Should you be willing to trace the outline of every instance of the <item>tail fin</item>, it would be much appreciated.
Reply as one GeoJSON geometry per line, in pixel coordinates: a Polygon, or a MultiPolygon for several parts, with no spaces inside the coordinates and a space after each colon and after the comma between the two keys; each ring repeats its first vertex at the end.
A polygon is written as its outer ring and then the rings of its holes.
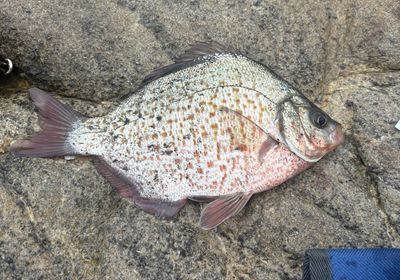
{"type": "Polygon", "coordinates": [[[39,89],[34,88],[29,90],[29,94],[39,113],[40,117],[40,125],[43,130],[27,139],[18,141],[12,144],[11,149],[10,149],[15,155],[29,157],[51,157],[67,155],[71,155],[75,153],[66,141],[68,134],[73,128],[74,123],[86,119],[87,118],[75,111],[69,106],[61,103],[49,94],[39,89]]]}

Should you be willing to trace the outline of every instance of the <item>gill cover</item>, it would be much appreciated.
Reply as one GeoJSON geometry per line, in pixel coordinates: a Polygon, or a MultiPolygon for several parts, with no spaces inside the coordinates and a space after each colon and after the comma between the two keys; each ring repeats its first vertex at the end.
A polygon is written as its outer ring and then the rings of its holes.
{"type": "Polygon", "coordinates": [[[343,140],[340,124],[333,120],[324,112],[303,96],[293,95],[281,102],[278,106],[277,121],[279,133],[279,140],[287,146],[287,148],[301,158],[309,162],[315,162],[322,158],[327,153],[339,145],[343,140]]]}

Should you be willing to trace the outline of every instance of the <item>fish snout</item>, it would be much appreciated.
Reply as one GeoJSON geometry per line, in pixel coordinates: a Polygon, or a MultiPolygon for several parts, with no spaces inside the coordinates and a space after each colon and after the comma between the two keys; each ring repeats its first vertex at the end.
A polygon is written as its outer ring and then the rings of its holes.
{"type": "Polygon", "coordinates": [[[343,127],[339,124],[337,124],[335,130],[331,133],[329,137],[331,141],[333,148],[334,148],[342,144],[343,144],[344,140],[344,134],[342,128],[343,127]]]}

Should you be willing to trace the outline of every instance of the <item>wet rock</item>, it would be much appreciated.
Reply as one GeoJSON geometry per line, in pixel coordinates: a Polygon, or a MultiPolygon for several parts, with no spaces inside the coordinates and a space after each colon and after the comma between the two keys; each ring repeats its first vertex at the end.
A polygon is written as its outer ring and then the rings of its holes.
{"type": "Polygon", "coordinates": [[[393,127],[398,120],[400,56],[399,52],[400,6],[396,1],[377,2],[371,1],[314,2],[302,1],[245,1],[212,3],[207,1],[100,1],[16,1],[0,2],[0,53],[16,62],[17,72],[25,73],[32,82],[16,77],[16,83],[0,78],[0,278],[54,279],[95,278],[148,279],[300,279],[304,250],[317,247],[365,247],[400,246],[399,131],[393,127]],[[88,116],[102,115],[115,106],[119,97],[133,92],[144,76],[152,69],[169,63],[194,41],[211,39],[232,46],[266,64],[300,89],[309,97],[321,101],[321,106],[344,125],[347,139],[345,145],[302,174],[279,187],[254,197],[244,211],[215,230],[208,233],[199,229],[198,222],[201,205],[190,202],[173,221],[160,220],[143,212],[117,194],[94,169],[88,158],[80,157],[74,160],[16,158],[7,151],[11,141],[29,134],[38,129],[37,117],[26,95],[26,89],[32,84],[55,92],[60,99],[88,116]]]}

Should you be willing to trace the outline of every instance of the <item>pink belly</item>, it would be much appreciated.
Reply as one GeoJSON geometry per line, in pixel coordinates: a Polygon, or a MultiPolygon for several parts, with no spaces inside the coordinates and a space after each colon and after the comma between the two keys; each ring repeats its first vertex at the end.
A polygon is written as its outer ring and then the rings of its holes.
{"type": "Polygon", "coordinates": [[[278,144],[265,155],[261,164],[254,165],[249,167],[249,174],[252,174],[249,179],[249,187],[255,192],[261,192],[281,184],[287,180],[303,171],[312,165],[312,163],[305,161],[291,152],[283,144],[278,144]]]}

